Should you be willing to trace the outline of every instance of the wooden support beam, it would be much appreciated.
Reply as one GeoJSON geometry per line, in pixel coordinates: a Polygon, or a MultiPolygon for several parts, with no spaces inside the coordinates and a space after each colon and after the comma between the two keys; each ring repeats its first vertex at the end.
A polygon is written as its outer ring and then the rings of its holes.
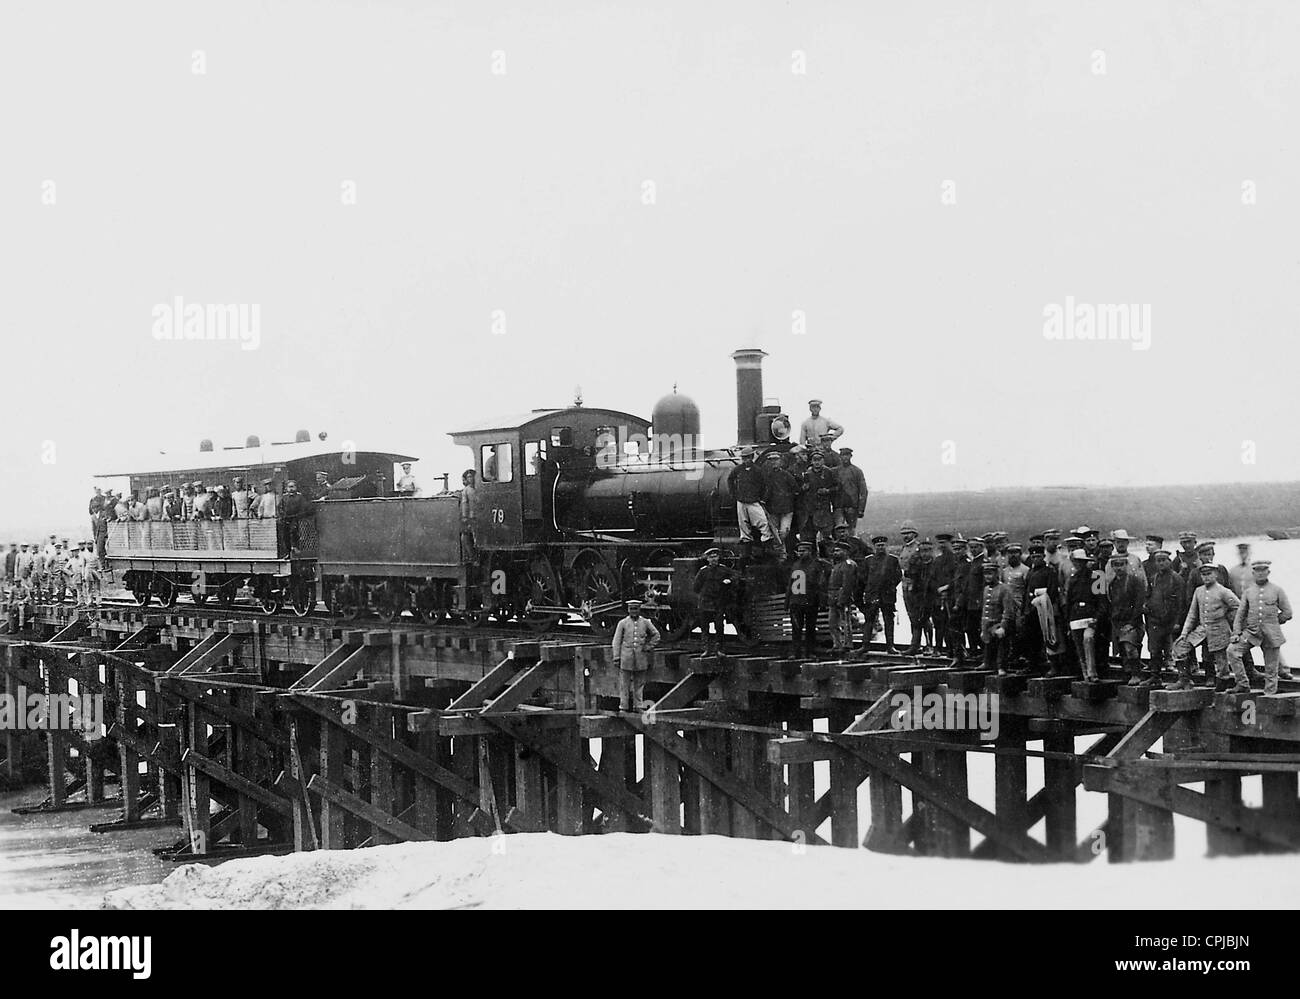
{"type": "Polygon", "coordinates": [[[523,669],[500,694],[496,695],[481,711],[481,715],[499,715],[514,711],[556,674],[560,664],[555,661],[546,661],[523,669]]]}
{"type": "Polygon", "coordinates": [[[238,794],[252,799],[276,811],[286,815],[291,815],[291,805],[284,797],[251,781],[192,749],[187,749],[182,757],[182,764],[196,769],[211,778],[218,781],[238,794]]]}
{"type": "Polygon", "coordinates": [[[362,821],[382,831],[394,840],[407,841],[429,841],[433,837],[326,779],[319,774],[314,774],[308,784],[308,790],[317,794],[330,803],[354,815],[362,821]]]}
{"type": "Polygon", "coordinates": [[[167,672],[172,675],[189,675],[201,672],[238,648],[242,640],[241,636],[213,632],[178,660],[167,672]]]}
{"type": "Polygon", "coordinates": [[[531,663],[527,660],[516,659],[512,653],[487,673],[467,690],[448,705],[447,712],[471,709],[477,711],[503,690],[517,673],[531,663]]]}

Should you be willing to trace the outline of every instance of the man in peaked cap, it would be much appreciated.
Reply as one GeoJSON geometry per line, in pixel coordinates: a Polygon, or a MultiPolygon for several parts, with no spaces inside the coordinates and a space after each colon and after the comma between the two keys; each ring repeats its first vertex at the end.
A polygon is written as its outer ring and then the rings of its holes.
{"type": "Polygon", "coordinates": [[[1161,535],[1149,534],[1145,536],[1145,546],[1147,557],[1142,563],[1144,574],[1148,583],[1157,570],[1155,558],[1155,553],[1163,549],[1164,539],[1161,535]]]}
{"type": "Polygon", "coordinates": [[[984,652],[984,665],[986,669],[996,669],[999,676],[1007,676],[1009,655],[1008,642],[1012,618],[1017,614],[1010,588],[999,580],[1000,570],[996,562],[991,559],[983,564],[983,583],[980,598],[980,618],[981,636],[984,652]]]}
{"type": "Polygon", "coordinates": [[[741,449],[741,464],[732,468],[727,477],[728,488],[735,502],[741,541],[746,551],[752,542],[757,541],[764,545],[777,545],[763,505],[767,492],[767,470],[755,460],[756,448],[750,445],[741,449]]]}
{"type": "Polygon", "coordinates": [[[858,566],[849,556],[850,547],[846,542],[838,541],[832,544],[832,562],[827,583],[827,592],[829,612],[829,626],[832,638],[832,655],[849,655],[853,650],[854,637],[852,608],[858,589],[858,566]]]}
{"type": "Polygon", "coordinates": [[[1048,565],[1045,559],[1045,546],[1039,542],[1029,544],[1029,571],[1025,579],[1025,612],[1021,643],[1024,657],[1028,660],[1032,671],[1041,671],[1045,664],[1056,671],[1063,646],[1059,615],[1059,574],[1056,566],[1048,565]]]}
{"type": "Polygon", "coordinates": [[[1082,670],[1083,680],[1094,681],[1099,679],[1097,664],[1096,625],[1102,609],[1103,597],[1093,586],[1092,561],[1086,551],[1081,548],[1075,550],[1071,556],[1076,568],[1069,580],[1066,591],[1066,615],[1076,659],[1082,670]]]}
{"type": "Polygon", "coordinates": [[[1186,580],[1189,570],[1194,568],[1199,564],[1196,553],[1197,537],[1195,532],[1183,530],[1178,533],[1178,538],[1180,549],[1173,554],[1173,570],[1186,580]]]}
{"type": "Polygon", "coordinates": [[[1270,580],[1271,560],[1257,559],[1252,561],[1252,582],[1246,586],[1234,619],[1232,639],[1228,651],[1231,667],[1239,682],[1244,672],[1244,653],[1251,647],[1261,648],[1265,666],[1264,694],[1269,695],[1278,693],[1281,646],[1287,641],[1281,629],[1293,616],[1292,607],[1284,590],[1270,580]]]}
{"type": "Polygon", "coordinates": [[[802,539],[797,546],[797,557],[790,565],[786,588],[786,604],[791,620],[791,658],[811,657],[816,654],[816,634],[818,611],[825,601],[827,582],[832,565],[816,556],[814,542],[802,539]]]}
{"type": "Polygon", "coordinates": [[[800,442],[810,448],[823,448],[827,443],[832,442],[843,434],[844,428],[836,422],[821,415],[822,399],[809,399],[810,416],[802,422],[800,430],[800,442]]]}
{"type": "Polygon", "coordinates": [[[1113,575],[1107,588],[1105,606],[1107,614],[1110,634],[1119,647],[1121,661],[1127,673],[1129,686],[1153,687],[1158,683],[1160,663],[1152,661],[1150,673],[1146,673],[1142,670],[1140,655],[1144,635],[1143,618],[1146,591],[1143,573],[1132,571],[1127,555],[1116,552],[1111,558],[1109,568],[1113,575]]]}
{"type": "Polygon", "coordinates": [[[904,570],[905,593],[911,601],[908,610],[911,632],[911,643],[902,654],[912,656],[934,649],[934,619],[938,596],[939,578],[936,574],[933,542],[927,537],[919,540],[917,552],[904,570]]]}
{"type": "Polygon", "coordinates": [[[706,564],[697,572],[693,584],[693,590],[697,599],[698,618],[702,634],[702,647],[701,658],[715,658],[719,656],[723,630],[725,612],[735,590],[735,577],[733,572],[720,564],[721,551],[715,547],[707,550],[704,554],[706,564]],[[710,635],[711,625],[714,631],[710,635]]]}
{"type": "Polygon", "coordinates": [[[1160,548],[1147,561],[1156,565],[1149,577],[1148,588],[1144,604],[1144,618],[1149,658],[1153,670],[1173,666],[1172,647],[1174,639],[1179,633],[1186,614],[1188,599],[1182,577],[1173,571],[1170,553],[1160,548]]]}
{"type": "Polygon", "coordinates": [[[649,619],[641,616],[642,601],[633,599],[626,602],[627,614],[617,625],[612,642],[612,654],[620,669],[620,706],[622,711],[630,711],[634,709],[647,710],[652,704],[643,700],[644,679],[652,661],[651,654],[660,640],[659,632],[649,619]]]}
{"type": "Polygon", "coordinates": [[[932,608],[932,618],[935,638],[933,651],[937,654],[950,653],[950,615],[953,571],[956,563],[954,548],[954,532],[946,531],[935,535],[936,547],[932,572],[935,597],[932,608]]]}
{"type": "Polygon", "coordinates": [[[1213,564],[1199,566],[1200,585],[1193,593],[1189,610],[1178,640],[1174,643],[1174,655],[1178,659],[1180,675],[1174,689],[1186,689],[1191,686],[1192,652],[1198,646],[1204,647],[1203,660],[1207,681],[1220,691],[1229,690],[1234,693],[1250,693],[1247,675],[1239,659],[1230,661],[1227,650],[1232,640],[1235,618],[1241,603],[1230,588],[1220,583],[1213,564]]]}

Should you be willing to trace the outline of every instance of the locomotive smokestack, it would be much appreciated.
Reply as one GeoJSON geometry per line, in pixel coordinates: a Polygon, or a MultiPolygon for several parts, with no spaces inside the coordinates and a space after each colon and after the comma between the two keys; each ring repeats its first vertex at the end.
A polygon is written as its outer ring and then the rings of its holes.
{"type": "Polygon", "coordinates": [[[737,443],[743,445],[756,443],[755,437],[756,419],[763,407],[762,360],[767,355],[765,351],[755,348],[736,350],[732,355],[736,365],[737,397],[737,443]]]}

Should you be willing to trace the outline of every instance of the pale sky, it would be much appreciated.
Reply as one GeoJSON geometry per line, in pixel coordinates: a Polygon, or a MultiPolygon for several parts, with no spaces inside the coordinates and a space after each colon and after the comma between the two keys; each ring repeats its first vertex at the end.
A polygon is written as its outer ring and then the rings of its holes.
{"type": "Polygon", "coordinates": [[[0,530],[80,523],[92,475],[137,453],[196,450],[198,440],[290,439],[295,428],[422,455],[420,480],[467,464],[444,434],[486,414],[568,404],[578,383],[588,404],[645,413],[675,383],[700,404],[707,443],[734,443],[733,348],[766,348],[766,391],[800,419],[812,394],[844,425],[873,489],[921,491],[996,485],[1298,480],[1296,373],[1300,5],[1291,2],[991,3],[485,3],[5,3],[0,33],[0,267],[7,419],[0,440],[0,530]],[[259,305],[260,344],[155,340],[152,308],[180,296],[187,302],[259,305]],[[1070,297],[1080,303],[1149,306],[1151,344],[1047,340],[1043,310],[1070,297]]]}

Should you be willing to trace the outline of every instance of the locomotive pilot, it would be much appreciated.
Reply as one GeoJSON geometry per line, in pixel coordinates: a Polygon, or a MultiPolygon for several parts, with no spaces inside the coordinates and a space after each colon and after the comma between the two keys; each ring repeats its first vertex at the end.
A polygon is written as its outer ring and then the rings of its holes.
{"type": "Polygon", "coordinates": [[[618,623],[613,637],[612,648],[613,657],[619,666],[620,709],[624,711],[646,710],[650,703],[643,701],[644,680],[651,663],[651,653],[661,638],[652,621],[641,616],[642,601],[629,599],[626,603],[627,616],[618,623]]]}

